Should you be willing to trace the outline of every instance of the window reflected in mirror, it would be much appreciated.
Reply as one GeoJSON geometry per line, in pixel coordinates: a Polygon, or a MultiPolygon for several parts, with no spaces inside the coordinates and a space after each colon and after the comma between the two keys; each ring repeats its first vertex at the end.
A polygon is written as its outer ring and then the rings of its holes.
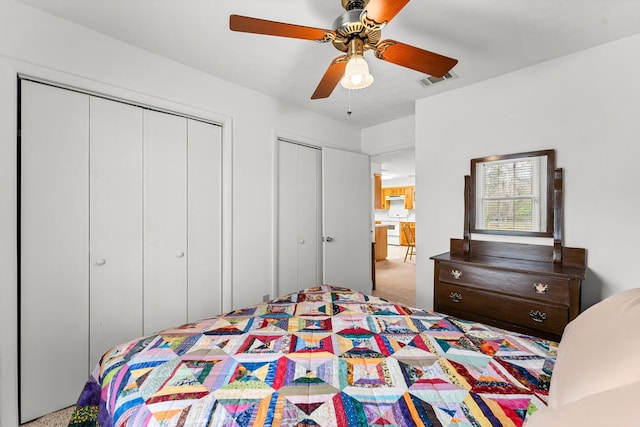
{"type": "Polygon", "coordinates": [[[552,205],[553,173],[555,166],[555,157],[554,150],[540,151],[488,157],[471,160],[471,175],[472,179],[471,194],[472,205],[470,222],[472,232],[481,233],[539,236],[551,236],[553,232],[553,209],[552,205]]]}

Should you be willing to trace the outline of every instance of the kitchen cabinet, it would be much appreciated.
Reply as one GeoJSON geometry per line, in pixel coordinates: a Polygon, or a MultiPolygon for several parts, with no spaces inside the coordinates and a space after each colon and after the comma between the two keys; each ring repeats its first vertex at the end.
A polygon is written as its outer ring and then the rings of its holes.
{"type": "Polygon", "coordinates": [[[414,209],[415,187],[416,186],[406,186],[405,189],[405,209],[414,209]]]}
{"type": "Polygon", "coordinates": [[[386,200],[388,196],[392,196],[391,192],[392,188],[382,188],[381,191],[381,199],[380,203],[381,209],[389,209],[390,205],[389,201],[386,200]]]}
{"type": "Polygon", "coordinates": [[[390,187],[386,188],[387,194],[385,195],[390,196],[404,196],[405,194],[405,187],[390,187]]]}
{"type": "Polygon", "coordinates": [[[385,260],[387,257],[387,225],[375,225],[375,260],[378,261],[385,260]]]}
{"type": "Polygon", "coordinates": [[[401,186],[399,187],[390,187],[382,188],[382,209],[390,209],[390,202],[385,199],[389,196],[400,196],[404,197],[404,209],[414,209],[415,186],[401,186]]]}
{"type": "Polygon", "coordinates": [[[374,174],[374,209],[384,209],[384,198],[382,190],[382,181],[381,174],[374,174]]]}

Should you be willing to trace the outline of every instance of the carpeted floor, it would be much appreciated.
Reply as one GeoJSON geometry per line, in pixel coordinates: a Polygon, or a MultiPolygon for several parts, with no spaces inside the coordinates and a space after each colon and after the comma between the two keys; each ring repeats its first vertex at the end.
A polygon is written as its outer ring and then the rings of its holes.
{"type": "Polygon", "coordinates": [[[75,407],[73,406],[60,410],[44,416],[35,420],[21,425],[21,427],[66,427],[68,424],[72,413],[75,407]]]}
{"type": "Polygon", "coordinates": [[[408,257],[406,264],[404,261],[406,251],[406,247],[388,245],[388,256],[386,260],[376,262],[376,288],[373,292],[373,295],[377,296],[409,306],[415,306],[416,294],[416,285],[415,281],[416,273],[416,256],[414,255],[411,261],[408,257]]]}
{"type": "MultiPolygon", "coordinates": [[[[386,260],[376,262],[376,288],[373,292],[373,295],[377,296],[409,306],[415,306],[415,276],[416,272],[415,257],[405,263],[404,258],[406,251],[406,246],[388,246],[388,256],[386,260]]],[[[74,408],[73,406],[47,415],[25,424],[20,427],[66,427],[74,408]]]]}

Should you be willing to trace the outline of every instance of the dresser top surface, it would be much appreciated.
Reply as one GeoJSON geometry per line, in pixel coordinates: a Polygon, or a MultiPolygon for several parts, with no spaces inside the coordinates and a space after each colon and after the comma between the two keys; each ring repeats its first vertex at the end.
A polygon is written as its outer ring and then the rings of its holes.
{"type": "Polygon", "coordinates": [[[581,266],[567,265],[556,263],[525,260],[492,256],[472,254],[459,254],[448,252],[430,257],[435,261],[450,262],[471,265],[524,273],[535,273],[582,280],[585,277],[586,267],[581,266]]]}

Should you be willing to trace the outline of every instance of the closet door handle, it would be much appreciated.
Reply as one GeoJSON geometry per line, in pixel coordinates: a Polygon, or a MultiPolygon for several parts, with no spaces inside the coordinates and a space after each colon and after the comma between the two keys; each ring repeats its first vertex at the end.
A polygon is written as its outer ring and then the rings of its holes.
{"type": "Polygon", "coordinates": [[[106,264],[106,260],[101,258],[99,260],[98,258],[95,262],[96,265],[101,266],[106,264]]]}
{"type": "Polygon", "coordinates": [[[177,251],[177,257],[180,258],[184,257],[185,253],[183,251],[179,251],[178,253],[177,251]]]}

